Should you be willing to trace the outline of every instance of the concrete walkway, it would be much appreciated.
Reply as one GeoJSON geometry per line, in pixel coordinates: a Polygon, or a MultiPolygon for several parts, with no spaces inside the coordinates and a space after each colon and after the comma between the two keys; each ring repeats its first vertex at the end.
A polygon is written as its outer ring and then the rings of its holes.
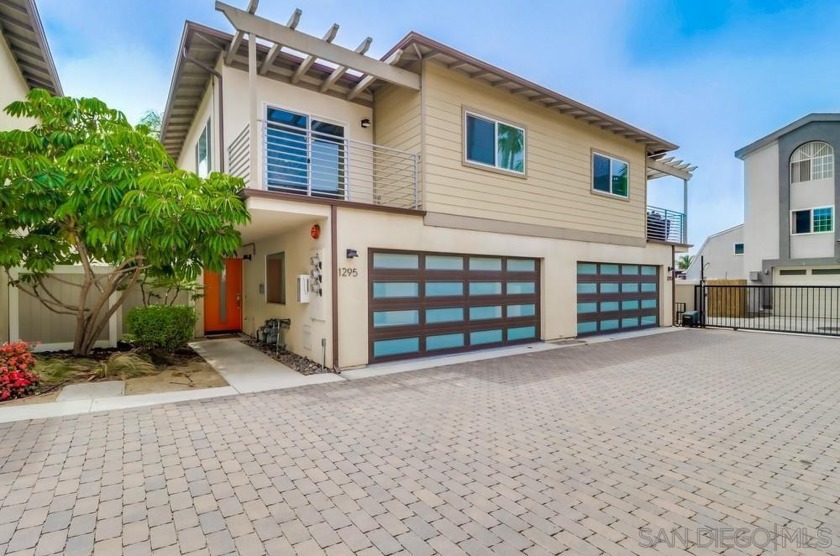
{"type": "Polygon", "coordinates": [[[239,393],[251,393],[345,380],[338,374],[328,374],[303,375],[235,338],[214,340],[204,340],[190,344],[208,363],[222,375],[231,387],[239,393]]]}

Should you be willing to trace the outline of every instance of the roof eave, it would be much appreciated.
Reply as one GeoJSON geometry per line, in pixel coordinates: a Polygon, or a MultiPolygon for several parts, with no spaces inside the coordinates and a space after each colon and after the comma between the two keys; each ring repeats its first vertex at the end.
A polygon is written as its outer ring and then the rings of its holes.
{"type": "Polygon", "coordinates": [[[840,122],[840,113],[811,113],[735,151],[735,157],[742,160],[746,156],[771,144],[783,136],[793,131],[811,123],[818,122],[840,122]]]}

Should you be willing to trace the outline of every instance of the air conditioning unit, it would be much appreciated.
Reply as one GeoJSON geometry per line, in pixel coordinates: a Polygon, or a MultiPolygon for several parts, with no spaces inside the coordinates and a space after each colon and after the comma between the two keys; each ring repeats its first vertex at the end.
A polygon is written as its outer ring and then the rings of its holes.
{"type": "Polygon", "coordinates": [[[302,274],[297,276],[297,301],[300,303],[309,303],[310,299],[311,279],[309,275],[305,274],[302,274]]]}

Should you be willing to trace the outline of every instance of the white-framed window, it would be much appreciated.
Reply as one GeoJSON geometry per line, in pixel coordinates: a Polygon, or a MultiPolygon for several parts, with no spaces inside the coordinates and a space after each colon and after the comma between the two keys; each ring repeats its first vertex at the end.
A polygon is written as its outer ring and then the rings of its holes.
{"type": "Polygon", "coordinates": [[[795,210],[791,211],[791,234],[795,235],[819,233],[829,233],[834,231],[834,207],[818,207],[809,209],[795,210]]]}
{"type": "Polygon", "coordinates": [[[813,141],[804,144],[797,148],[791,156],[790,163],[790,179],[791,183],[829,178],[834,177],[834,154],[832,146],[822,141],[813,141]]]}
{"type": "Polygon", "coordinates": [[[626,161],[607,155],[596,152],[592,153],[592,190],[599,192],[609,194],[624,198],[627,198],[629,194],[629,165],[626,161]]]}
{"type": "Polygon", "coordinates": [[[744,243],[734,243],[734,254],[737,255],[743,255],[745,251],[745,248],[744,243]]]}
{"type": "Polygon", "coordinates": [[[196,146],[196,173],[203,178],[209,175],[211,168],[211,127],[210,120],[208,120],[198,139],[196,146]]]}
{"type": "Polygon", "coordinates": [[[465,127],[464,138],[465,160],[470,163],[492,167],[520,174],[525,174],[526,138],[525,129],[513,124],[465,111],[465,127]]]}

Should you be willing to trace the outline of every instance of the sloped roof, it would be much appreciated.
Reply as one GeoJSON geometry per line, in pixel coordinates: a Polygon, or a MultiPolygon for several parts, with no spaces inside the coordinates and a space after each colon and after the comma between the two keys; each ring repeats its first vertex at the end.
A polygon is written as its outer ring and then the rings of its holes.
{"type": "Polygon", "coordinates": [[[816,122],[840,122],[840,113],[811,113],[765,136],[750,144],[735,151],[735,156],[740,159],[772,143],[787,134],[808,124],[816,122]]]}
{"type": "Polygon", "coordinates": [[[444,64],[451,69],[552,110],[569,116],[646,146],[648,156],[658,155],[677,149],[676,145],[568,97],[493,65],[416,32],[410,32],[381,58],[386,60],[396,51],[404,51],[399,65],[407,65],[419,58],[428,59],[432,58],[444,64]]]}
{"type": "Polygon", "coordinates": [[[29,88],[43,88],[55,95],[64,95],[34,0],[3,0],[0,4],[0,32],[5,40],[29,88]]]}

